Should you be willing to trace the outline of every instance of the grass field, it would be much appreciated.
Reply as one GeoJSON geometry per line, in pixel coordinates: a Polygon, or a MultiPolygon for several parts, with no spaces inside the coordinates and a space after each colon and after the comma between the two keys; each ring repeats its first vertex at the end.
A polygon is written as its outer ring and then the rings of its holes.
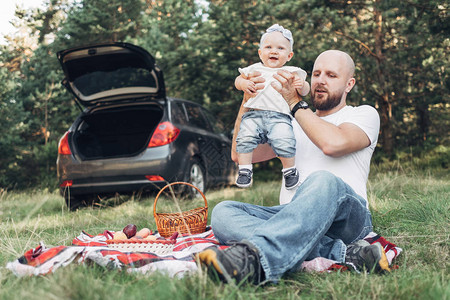
{"type": "MultiPolygon", "coordinates": [[[[70,245],[74,237],[84,230],[92,234],[99,233],[106,229],[118,230],[130,222],[140,227],[155,228],[152,206],[155,194],[142,197],[126,197],[111,199],[100,207],[83,209],[75,212],[67,211],[63,199],[55,192],[44,190],[32,190],[25,192],[0,191],[0,280],[1,284],[0,299],[117,299],[423,299],[450,299],[449,247],[450,203],[450,178],[448,169],[437,169],[430,171],[403,169],[398,165],[380,170],[373,170],[369,186],[369,200],[374,220],[374,230],[405,250],[394,263],[400,267],[387,275],[360,275],[348,272],[322,273],[298,273],[287,276],[279,284],[261,287],[247,286],[237,287],[215,283],[202,273],[180,279],[172,279],[160,274],[146,276],[128,274],[124,272],[107,270],[98,266],[73,264],[59,269],[53,274],[40,277],[18,278],[5,268],[6,263],[20,257],[25,251],[36,247],[42,240],[48,247],[60,245],[70,245]]],[[[222,200],[229,199],[267,205],[277,205],[279,181],[262,182],[256,179],[253,188],[245,191],[234,188],[213,190],[206,193],[210,210],[222,200]]],[[[181,202],[182,210],[202,205],[202,200],[181,202]]],[[[161,212],[171,208],[172,203],[161,203],[161,212]]]]}

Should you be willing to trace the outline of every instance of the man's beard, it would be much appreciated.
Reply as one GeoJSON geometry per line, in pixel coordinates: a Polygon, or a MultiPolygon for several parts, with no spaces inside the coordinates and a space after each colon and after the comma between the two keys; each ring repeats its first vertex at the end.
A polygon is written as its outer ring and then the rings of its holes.
{"type": "Polygon", "coordinates": [[[317,93],[316,95],[315,93],[313,97],[311,97],[313,105],[317,110],[326,111],[330,110],[334,108],[339,105],[342,98],[343,93],[340,94],[336,93],[334,94],[328,94],[326,101],[321,101],[317,99],[316,100],[317,93]]]}

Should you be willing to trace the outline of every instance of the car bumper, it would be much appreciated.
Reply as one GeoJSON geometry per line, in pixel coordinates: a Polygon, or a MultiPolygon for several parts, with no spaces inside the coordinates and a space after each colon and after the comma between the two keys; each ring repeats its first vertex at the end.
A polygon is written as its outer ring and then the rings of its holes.
{"type": "Polygon", "coordinates": [[[136,191],[145,191],[158,190],[165,186],[169,182],[165,181],[150,181],[146,178],[139,180],[132,180],[125,178],[121,180],[105,178],[103,178],[101,182],[94,182],[82,183],[75,181],[67,182],[60,187],[60,191],[61,195],[65,195],[69,193],[72,195],[93,194],[99,194],[116,193],[136,191]]]}
{"type": "Polygon", "coordinates": [[[163,146],[145,151],[142,155],[130,158],[123,158],[103,160],[87,161],[81,161],[71,155],[60,155],[57,162],[60,191],[63,196],[70,192],[71,195],[96,194],[122,192],[128,192],[146,190],[157,190],[164,186],[169,182],[183,179],[186,158],[180,155],[172,155],[170,146],[163,146]]]}

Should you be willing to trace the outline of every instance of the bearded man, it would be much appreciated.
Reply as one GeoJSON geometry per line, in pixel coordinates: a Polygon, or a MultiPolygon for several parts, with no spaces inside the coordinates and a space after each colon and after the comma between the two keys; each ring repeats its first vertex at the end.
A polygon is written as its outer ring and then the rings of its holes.
{"type": "MultiPolygon", "coordinates": [[[[355,67],[353,60],[347,53],[336,50],[329,50],[320,54],[315,61],[311,79],[311,98],[315,111],[313,112],[297,93],[293,85],[294,75],[285,71],[280,71],[274,76],[282,85],[272,85],[286,100],[291,110],[296,141],[296,166],[299,171],[301,183],[296,190],[287,190],[283,181],[280,194],[280,205],[268,207],[233,201],[223,201],[212,210],[211,223],[215,235],[219,242],[232,245],[224,250],[212,247],[198,254],[198,260],[225,282],[236,282],[249,281],[256,284],[266,281],[277,282],[285,273],[298,270],[303,261],[323,257],[353,266],[358,271],[365,270],[379,272],[389,271],[389,266],[383,249],[380,244],[371,245],[362,239],[372,231],[372,219],[368,204],[366,188],[371,158],[377,143],[380,122],[378,113],[373,107],[366,105],[355,107],[346,104],[347,95],[355,85],[354,71],[355,67]]],[[[255,162],[271,159],[276,155],[266,143],[255,148],[253,158],[255,162]]],[[[252,79],[260,89],[265,81],[257,74],[253,74],[252,79]]],[[[246,109],[241,105],[234,132],[238,132],[241,117],[246,109]]],[[[232,158],[236,160],[236,154],[233,147],[232,158]]]]}

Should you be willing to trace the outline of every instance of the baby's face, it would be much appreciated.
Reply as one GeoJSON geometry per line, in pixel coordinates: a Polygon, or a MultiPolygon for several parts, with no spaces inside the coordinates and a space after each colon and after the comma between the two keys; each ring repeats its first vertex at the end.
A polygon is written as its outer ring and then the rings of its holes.
{"type": "Polygon", "coordinates": [[[266,67],[275,68],[279,68],[285,65],[286,62],[292,58],[293,54],[289,40],[285,38],[281,32],[273,32],[269,33],[263,41],[258,52],[261,60],[266,67]]]}

